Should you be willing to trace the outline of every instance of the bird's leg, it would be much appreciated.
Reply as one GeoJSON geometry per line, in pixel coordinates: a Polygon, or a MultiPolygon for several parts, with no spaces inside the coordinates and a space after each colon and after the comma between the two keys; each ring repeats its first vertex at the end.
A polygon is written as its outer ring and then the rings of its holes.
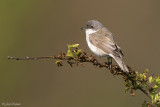
{"type": "Polygon", "coordinates": [[[113,68],[112,67],[112,57],[108,56],[107,59],[107,65],[109,65],[109,69],[113,68]]]}

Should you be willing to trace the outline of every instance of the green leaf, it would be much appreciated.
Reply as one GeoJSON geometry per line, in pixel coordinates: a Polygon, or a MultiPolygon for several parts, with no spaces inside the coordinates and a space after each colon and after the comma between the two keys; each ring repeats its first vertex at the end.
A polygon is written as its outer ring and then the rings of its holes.
{"type": "Polygon", "coordinates": [[[74,53],[77,55],[75,56],[79,56],[82,51],[83,53],[83,50],[82,49],[78,49],[76,52],[74,49],[74,53]]]}
{"type": "Polygon", "coordinates": [[[125,89],[125,92],[128,92],[130,88],[130,87],[127,86],[125,89]]]}
{"type": "Polygon", "coordinates": [[[153,102],[154,95],[152,94],[150,94],[152,100],[153,102]]]}
{"type": "Polygon", "coordinates": [[[160,98],[159,98],[158,94],[156,94],[154,99],[154,103],[159,104],[160,102],[159,103],[160,98]]]}
{"type": "Polygon", "coordinates": [[[55,61],[55,65],[56,64],[60,63],[60,61],[55,61]]]}
{"type": "Polygon", "coordinates": [[[144,85],[147,89],[148,87],[148,83],[146,82],[145,81],[144,85]]]}
{"type": "Polygon", "coordinates": [[[159,76],[158,76],[155,81],[156,84],[160,85],[160,81],[159,76]]]}
{"type": "Polygon", "coordinates": [[[63,64],[61,60],[57,60],[56,62],[55,60],[55,64],[58,66],[63,66],[63,64]]]}
{"type": "Polygon", "coordinates": [[[143,74],[142,76],[141,72],[139,76],[142,78],[143,78],[143,74]]]}
{"type": "Polygon", "coordinates": [[[143,73],[143,74],[143,78],[145,81],[146,77],[145,73],[143,73]]]}
{"type": "Polygon", "coordinates": [[[159,100],[159,97],[157,93],[155,96],[156,101],[158,98],[159,100]]]}
{"type": "Polygon", "coordinates": [[[148,74],[149,70],[150,69],[146,69],[145,72],[146,73],[148,74]]]}
{"type": "Polygon", "coordinates": [[[68,49],[71,50],[71,48],[76,48],[80,45],[78,44],[70,44],[72,45],[68,45],[68,49]]]}
{"type": "Polygon", "coordinates": [[[157,89],[153,88],[150,92],[152,94],[156,94],[157,93],[157,89]]]}
{"type": "Polygon", "coordinates": [[[124,84],[127,86],[130,86],[131,84],[129,80],[126,80],[124,84]]]}
{"type": "Polygon", "coordinates": [[[148,79],[149,80],[149,84],[153,83],[152,82],[152,78],[153,79],[151,75],[148,79]]]}
{"type": "Polygon", "coordinates": [[[68,57],[72,57],[73,59],[73,54],[70,49],[69,51],[68,49],[67,55],[68,57]]]}
{"type": "Polygon", "coordinates": [[[80,45],[78,44],[72,44],[73,49],[74,48],[76,48],[80,45]]]}
{"type": "Polygon", "coordinates": [[[158,88],[158,86],[156,85],[154,85],[153,88],[158,88]]]}
{"type": "Polygon", "coordinates": [[[133,83],[133,88],[134,90],[138,88],[139,87],[143,87],[139,85],[141,84],[140,83],[135,83],[134,85],[133,83]]]}
{"type": "Polygon", "coordinates": [[[136,74],[139,75],[139,74],[136,70],[136,74]]]}

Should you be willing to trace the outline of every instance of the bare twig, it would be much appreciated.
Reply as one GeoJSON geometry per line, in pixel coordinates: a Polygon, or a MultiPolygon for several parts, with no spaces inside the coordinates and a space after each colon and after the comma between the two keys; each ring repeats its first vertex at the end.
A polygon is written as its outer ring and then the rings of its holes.
{"type": "Polygon", "coordinates": [[[36,57],[26,57],[22,58],[12,57],[8,56],[8,59],[23,60],[33,60],[44,59],[49,58],[50,59],[54,59],[54,57],[52,56],[48,56],[36,57]]]}

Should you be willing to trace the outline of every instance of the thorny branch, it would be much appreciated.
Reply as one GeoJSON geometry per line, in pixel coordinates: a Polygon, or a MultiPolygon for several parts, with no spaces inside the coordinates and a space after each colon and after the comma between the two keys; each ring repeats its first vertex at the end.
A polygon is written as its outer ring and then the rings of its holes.
{"type": "MultiPolygon", "coordinates": [[[[125,81],[128,80],[130,80],[133,86],[138,82],[135,80],[136,76],[135,70],[132,70],[131,67],[128,66],[130,72],[128,73],[123,72],[117,65],[112,65],[111,69],[110,66],[106,63],[99,63],[95,57],[93,56],[86,56],[88,55],[84,52],[82,52],[78,55],[80,56],[68,57],[66,53],[61,53],[57,56],[49,56],[33,57],[28,57],[22,58],[12,57],[8,56],[8,59],[23,60],[32,60],[47,59],[57,59],[61,61],[56,61],[57,66],[63,66],[63,61],[66,61],[71,67],[76,66],[80,65],[79,64],[83,66],[83,63],[92,63],[94,67],[95,66],[100,68],[103,67],[104,67],[110,70],[110,72],[114,75],[122,75],[125,81]]],[[[141,91],[147,96],[151,99],[151,97],[149,91],[144,89],[143,87],[137,86],[137,90],[138,89],[141,91]]]]}

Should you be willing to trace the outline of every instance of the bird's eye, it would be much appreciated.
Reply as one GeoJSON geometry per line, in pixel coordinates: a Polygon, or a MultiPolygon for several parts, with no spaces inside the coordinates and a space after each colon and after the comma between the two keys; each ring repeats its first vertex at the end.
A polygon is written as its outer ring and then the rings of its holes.
{"type": "Polygon", "coordinates": [[[90,27],[93,28],[93,26],[90,27]]]}

